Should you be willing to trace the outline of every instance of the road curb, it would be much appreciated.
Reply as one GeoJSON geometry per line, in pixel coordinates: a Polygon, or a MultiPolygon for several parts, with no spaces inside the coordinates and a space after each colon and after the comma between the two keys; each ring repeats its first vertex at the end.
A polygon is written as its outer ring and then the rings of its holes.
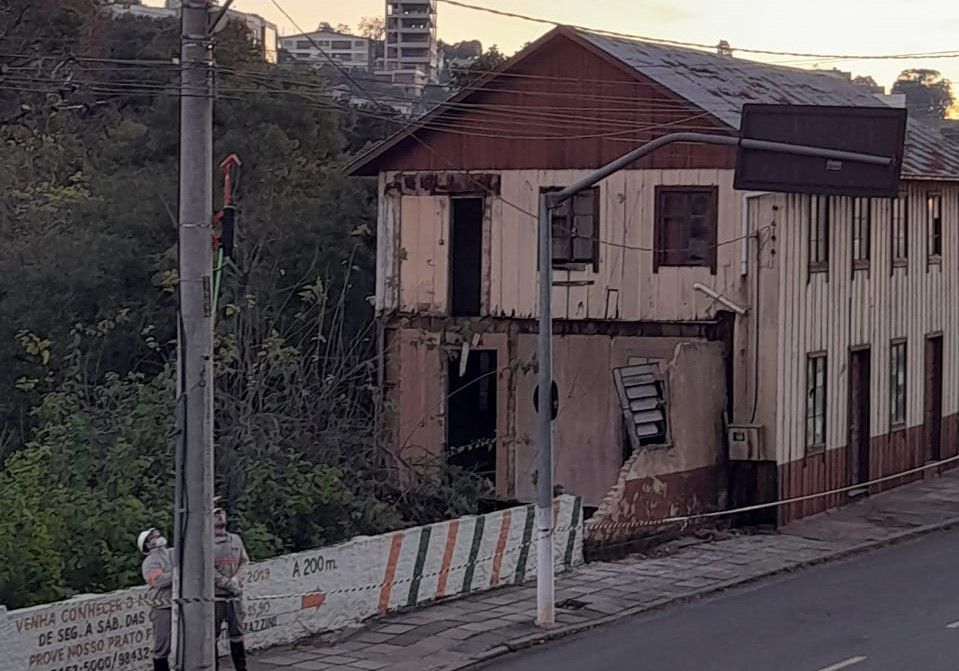
{"type": "Polygon", "coordinates": [[[464,663],[447,667],[443,671],[462,671],[479,668],[497,658],[553,641],[572,636],[637,615],[692,601],[764,579],[829,562],[846,558],[938,531],[946,530],[959,525],[959,516],[939,522],[920,526],[893,534],[886,538],[870,541],[834,551],[813,559],[805,560],[779,568],[723,582],[693,593],[675,597],[666,597],[649,604],[631,607],[614,614],[600,617],[593,620],[560,627],[547,631],[512,639],[474,656],[464,663]]]}

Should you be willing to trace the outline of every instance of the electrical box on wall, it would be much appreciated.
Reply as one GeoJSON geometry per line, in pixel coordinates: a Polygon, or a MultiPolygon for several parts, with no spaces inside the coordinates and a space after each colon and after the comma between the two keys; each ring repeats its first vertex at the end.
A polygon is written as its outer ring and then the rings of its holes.
{"type": "Polygon", "coordinates": [[[728,427],[729,459],[735,461],[775,461],[774,455],[766,455],[765,443],[763,439],[764,427],[760,425],[748,424],[735,424],[728,427]]]}

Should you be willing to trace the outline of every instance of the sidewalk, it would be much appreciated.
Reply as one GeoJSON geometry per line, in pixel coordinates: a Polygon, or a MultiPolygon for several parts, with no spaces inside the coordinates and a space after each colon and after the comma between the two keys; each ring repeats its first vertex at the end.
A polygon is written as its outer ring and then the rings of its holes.
{"type": "Polygon", "coordinates": [[[255,671],[325,671],[329,669],[372,671],[388,668],[392,671],[454,671],[545,640],[565,636],[648,610],[699,597],[768,576],[849,555],[953,525],[959,525],[959,471],[914,483],[790,525],[779,533],[754,535],[722,533],[719,540],[682,539],[656,549],[654,557],[633,557],[617,562],[590,564],[557,578],[558,627],[545,634],[532,623],[535,613],[535,587],[509,587],[368,622],[360,629],[309,639],[298,644],[261,651],[251,656],[250,667],[255,671]]]}

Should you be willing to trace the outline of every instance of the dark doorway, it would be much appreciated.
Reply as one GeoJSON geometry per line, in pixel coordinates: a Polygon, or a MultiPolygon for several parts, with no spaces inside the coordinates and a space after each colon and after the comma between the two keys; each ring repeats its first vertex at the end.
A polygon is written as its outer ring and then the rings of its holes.
{"type": "Polygon", "coordinates": [[[489,350],[473,350],[468,353],[464,374],[460,376],[461,364],[459,357],[449,361],[449,391],[446,420],[448,459],[449,463],[478,472],[495,481],[497,408],[497,352],[489,350]]]}
{"type": "Polygon", "coordinates": [[[941,458],[942,399],[943,389],[943,345],[941,336],[927,337],[925,355],[924,396],[924,440],[926,447],[926,457],[928,461],[935,461],[941,458]]]}
{"type": "Polygon", "coordinates": [[[481,303],[482,254],[484,200],[482,198],[452,198],[450,245],[450,299],[452,316],[479,316],[481,303]]]}
{"type": "MultiPolygon", "coordinates": [[[[848,455],[851,485],[861,484],[869,481],[870,461],[870,349],[857,349],[850,352],[848,412],[849,419],[848,442],[848,455]]],[[[851,490],[851,495],[866,493],[866,490],[851,490]]]]}

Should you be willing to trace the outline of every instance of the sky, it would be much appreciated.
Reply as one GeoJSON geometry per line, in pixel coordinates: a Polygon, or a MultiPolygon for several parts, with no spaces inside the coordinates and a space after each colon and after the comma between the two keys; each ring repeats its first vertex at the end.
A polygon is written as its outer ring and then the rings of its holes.
{"type": "MultiPolygon", "coordinates": [[[[786,2],[773,0],[465,0],[473,4],[574,24],[660,38],[715,44],[722,38],[733,46],[813,53],[873,54],[905,53],[959,50],[959,3],[954,0],[808,0],[786,2]]],[[[497,16],[440,3],[438,14],[439,39],[449,42],[478,38],[486,48],[494,44],[509,55],[550,29],[546,25],[497,16]]],[[[959,86],[959,57],[947,59],[919,59],[904,61],[830,61],[777,56],[747,56],[755,59],[808,68],[840,69],[871,76],[888,89],[902,69],[918,67],[937,69],[959,86]]],[[[386,0],[276,0],[303,30],[312,30],[322,21],[355,27],[362,16],[383,16],[386,0]]],[[[298,32],[270,0],[235,0],[235,9],[256,13],[276,23],[282,35],[298,32]]],[[[163,4],[158,0],[146,0],[146,4],[163,4]]]]}

